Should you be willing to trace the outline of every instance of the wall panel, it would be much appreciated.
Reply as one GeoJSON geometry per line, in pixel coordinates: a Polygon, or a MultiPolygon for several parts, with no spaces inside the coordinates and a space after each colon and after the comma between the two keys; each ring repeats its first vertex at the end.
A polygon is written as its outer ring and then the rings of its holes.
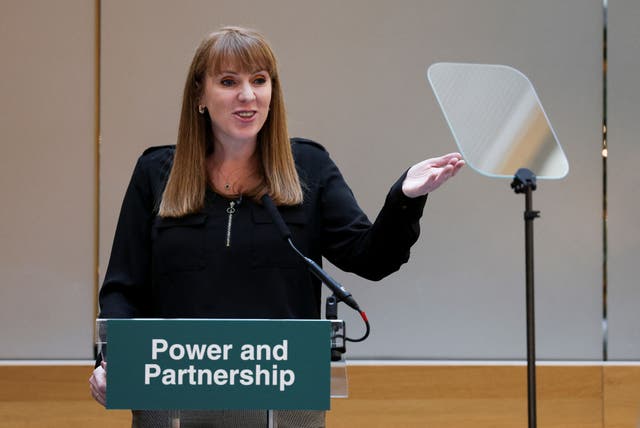
{"type": "MultiPolygon", "coordinates": [[[[421,159],[457,149],[425,80],[427,66],[439,60],[510,64],[524,72],[534,83],[572,166],[567,180],[541,183],[534,197],[534,208],[542,211],[535,233],[539,357],[558,359],[600,359],[602,346],[601,319],[600,158],[601,90],[601,2],[573,0],[563,2],[487,0],[479,2],[402,0],[397,2],[341,1],[305,2],[281,0],[266,3],[137,1],[114,0],[103,3],[101,234],[100,261],[104,272],[119,206],[135,160],[146,146],[174,143],[182,85],[192,53],[204,34],[226,23],[256,27],[269,37],[279,58],[292,134],[316,139],[329,149],[367,213],[374,218],[388,188],[407,167],[421,159]]],[[[517,359],[525,356],[525,338],[523,198],[512,193],[508,181],[492,181],[467,170],[430,197],[423,221],[423,237],[414,249],[411,262],[398,273],[377,285],[334,270],[336,277],[354,293],[371,318],[374,332],[366,343],[350,346],[350,357],[387,358],[517,359]]],[[[355,336],[361,325],[345,308],[341,312],[355,336]]]]}
{"type": "MultiPolygon", "coordinates": [[[[478,428],[502,428],[525,427],[527,419],[526,370],[525,366],[493,365],[365,366],[349,365],[349,399],[331,399],[331,410],[327,415],[327,426],[334,428],[347,427],[415,427],[456,428],[470,426],[478,428]]],[[[24,428],[37,426],[58,427],[127,427],[131,425],[129,412],[121,410],[104,410],[86,394],[86,378],[91,370],[90,366],[0,367],[0,428],[24,428]]],[[[637,420],[638,406],[632,402],[640,397],[640,370],[636,367],[563,366],[543,366],[539,368],[538,411],[538,425],[547,428],[613,428],[634,427],[637,420]]]]}
{"type": "Polygon", "coordinates": [[[92,356],[95,280],[95,169],[95,10],[93,1],[71,0],[52,2],[44,0],[8,0],[0,3],[0,100],[0,134],[3,151],[0,172],[0,193],[4,200],[0,207],[0,302],[0,359],[85,359],[92,356]]]}
{"type": "Polygon", "coordinates": [[[636,168],[640,155],[640,86],[637,81],[640,70],[640,29],[637,24],[640,19],[640,3],[630,0],[614,0],[609,2],[608,29],[608,92],[607,107],[608,161],[608,226],[609,234],[608,257],[609,269],[608,276],[609,290],[608,307],[609,329],[609,358],[613,360],[640,360],[640,291],[639,282],[640,228],[637,224],[637,213],[640,206],[640,199],[636,196],[640,181],[636,168]]]}

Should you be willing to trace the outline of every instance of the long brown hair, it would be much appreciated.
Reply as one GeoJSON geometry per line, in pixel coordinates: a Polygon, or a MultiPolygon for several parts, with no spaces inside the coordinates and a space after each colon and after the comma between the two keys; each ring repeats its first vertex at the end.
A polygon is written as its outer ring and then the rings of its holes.
{"type": "Polygon", "coordinates": [[[266,70],[271,77],[272,91],[269,114],[257,137],[257,151],[259,156],[261,183],[250,195],[257,200],[265,194],[269,194],[277,205],[294,205],[303,202],[303,193],[292,155],[286,121],[286,115],[282,91],[275,57],[270,47],[262,35],[252,30],[236,27],[225,27],[205,38],[196,51],[189,70],[184,89],[176,149],[173,164],[159,208],[159,215],[163,217],[180,217],[203,209],[205,193],[208,183],[205,158],[213,148],[213,137],[211,123],[208,113],[199,115],[198,107],[204,91],[206,74],[216,74],[230,64],[237,65],[241,71],[250,72],[257,70],[266,70]]]}

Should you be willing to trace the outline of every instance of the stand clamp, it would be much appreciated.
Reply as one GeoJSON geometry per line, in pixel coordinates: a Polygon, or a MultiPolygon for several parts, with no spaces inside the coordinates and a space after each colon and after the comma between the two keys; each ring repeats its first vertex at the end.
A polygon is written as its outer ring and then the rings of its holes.
{"type": "Polygon", "coordinates": [[[331,361],[342,361],[342,354],[346,352],[346,330],[344,321],[338,321],[338,298],[333,294],[326,298],[325,317],[327,320],[331,320],[331,361]]]}
{"type": "Polygon", "coordinates": [[[534,173],[528,169],[524,168],[521,168],[517,170],[510,188],[514,189],[515,193],[526,193],[527,189],[532,189],[530,190],[535,191],[537,187],[536,181],[536,177],[534,173]]]}

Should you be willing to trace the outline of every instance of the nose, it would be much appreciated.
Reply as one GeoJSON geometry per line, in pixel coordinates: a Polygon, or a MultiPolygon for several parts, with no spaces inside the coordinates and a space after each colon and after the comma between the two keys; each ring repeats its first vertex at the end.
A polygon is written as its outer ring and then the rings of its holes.
{"type": "Polygon", "coordinates": [[[252,87],[249,82],[244,82],[240,89],[240,92],[238,96],[238,97],[241,102],[246,102],[253,101],[256,97],[252,87]]]}

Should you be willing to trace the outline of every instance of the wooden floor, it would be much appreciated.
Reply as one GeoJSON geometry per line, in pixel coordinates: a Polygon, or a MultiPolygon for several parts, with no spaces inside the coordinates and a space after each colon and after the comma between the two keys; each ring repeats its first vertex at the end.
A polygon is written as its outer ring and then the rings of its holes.
{"type": "MultiPolygon", "coordinates": [[[[332,399],[332,408],[327,417],[327,427],[361,427],[506,428],[527,427],[526,367],[520,366],[348,366],[350,399],[332,399]]],[[[539,428],[636,428],[640,414],[640,366],[542,366],[537,368],[538,400],[537,420],[539,428]]],[[[91,400],[88,391],[88,378],[92,370],[91,366],[0,366],[0,427],[66,427],[116,428],[130,426],[130,416],[128,411],[106,411],[91,400]]]]}

